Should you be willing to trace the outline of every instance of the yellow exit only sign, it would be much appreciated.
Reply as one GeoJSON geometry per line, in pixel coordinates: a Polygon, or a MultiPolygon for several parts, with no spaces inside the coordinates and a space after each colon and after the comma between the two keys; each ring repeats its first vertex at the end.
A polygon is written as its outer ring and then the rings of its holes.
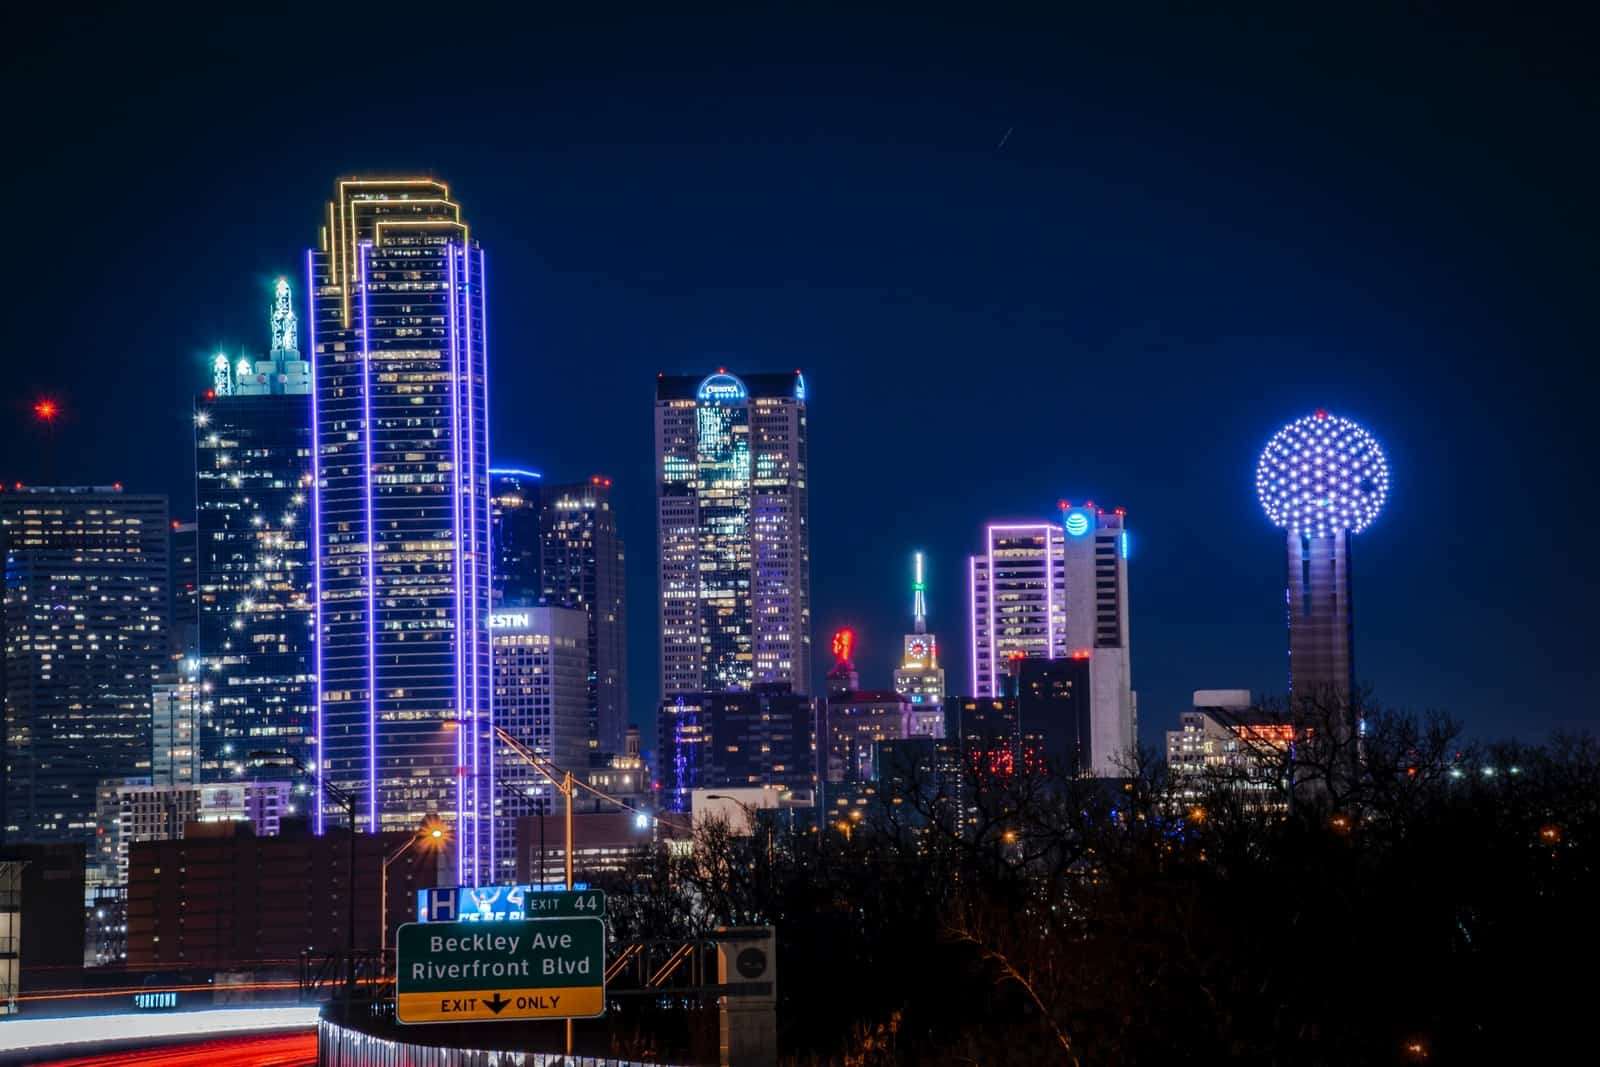
{"type": "Polygon", "coordinates": [[[543,989],[498,989],[446,993],[406,993],[397,995],[397,1018],[403,1023],[416,1023],[595,1017],[604,1014],[604,991],[602,987],[543,989]]]}
{"type": "Polygon", "coordinates": [[[604,921],[586,917],[496,922],[415,923],[402,926],[397,935],[396,1016],[401,1023],[486,1022],[502,1020],[594,1017],[604,1014],[604,921]]]}

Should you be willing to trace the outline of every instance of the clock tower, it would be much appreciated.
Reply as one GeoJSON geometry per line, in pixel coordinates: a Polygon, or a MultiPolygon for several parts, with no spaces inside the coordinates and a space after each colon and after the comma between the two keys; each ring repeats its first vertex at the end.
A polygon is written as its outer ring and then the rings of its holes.
{"type": "Polygon", "coordinates": [[[913,734],[943,737],[943,717],[942,710],[945,694],[944,670],[939,666],[936,636],[927,631],[923,553],[914,554],[913,608],[914,632],[904,635],[902,663],[894,673],[894,690],[911,701],[914,723],[913,734]]]}

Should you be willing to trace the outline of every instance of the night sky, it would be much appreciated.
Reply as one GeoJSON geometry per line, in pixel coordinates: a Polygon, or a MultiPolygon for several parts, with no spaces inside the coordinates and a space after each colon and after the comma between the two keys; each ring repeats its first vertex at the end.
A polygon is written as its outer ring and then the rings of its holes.
{"type": "Polygon", "coordinates": [[[300,268],[338,175],[425,172],[449,181],[488,257],[495,459],[562,478],[611,475],[627,544],[633,718],[649,721],[656,676],[652,399],[655,374],[804,369],[810,390],[814,628],[820,677],[833,628],[858,626],[863,684],[886,687],[910,616],[910,552],[930,554],[930,613],[954,690],[967,689],[965,561],[988,518],[1050,516],[1058,497],[1129,509],[1132,658],[1143,739],[1157,742],[1197,687],[1286,688],[1283,540],[1253,499],[1256,453],[1280,424],[1321,406],[1361,421],[1385,444],[1394,474],[1391,503],[1356,545],[1357,671],[1384,704],[1450,710],[1486,737],[1597,726],[1594,373],[1597,272],[1597,39],[1577,17],[1357,8],[1222,14],[1148,7],[1127,14],[898,16],[791,9],[685,18],[553,15],[513,24],[388,3],[315,20],[252,4],[246,20],[168,21],[152,7],[70,21],[4,14],[6,371],[14,417],[0,425],[0,477],[106,483],[172,494],[177,515],[192,511],[190,397],[206,385],[209,352],[265,349],[270,279],[300,268]],[[27,411],[44,394],[64,408],[49,460],[27,411]]]}

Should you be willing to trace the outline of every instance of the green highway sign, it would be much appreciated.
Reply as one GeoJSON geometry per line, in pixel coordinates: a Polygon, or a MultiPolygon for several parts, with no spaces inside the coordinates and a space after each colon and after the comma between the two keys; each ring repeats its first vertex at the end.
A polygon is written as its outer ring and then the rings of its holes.
{"type": "Polygon", "coordinates": [[[424,922],[470,921],[493,922],[539,918],[603,916],[607,913],[605,893],[597,889],[580,888],[576,890],[538,891],[533,886],[523,884],[468,887],[438,887],[418,891],[418,920],[424,922]]]}
{"type": "Polygon", "coordinates": [[[605,923],[596,916],[491,922],[436,922],[404,924],[397,932],[396,1018],[403,1023],[416,1023],[595,1017],[604,1014],[605,923]]]}
{"type": "Polygon", "coordinates": [[[524,907],[527,918],[582,917],[603,917],[606,913],[606,896],[602,890],[572,890],[529,893],[525,898],[524,907]]]}

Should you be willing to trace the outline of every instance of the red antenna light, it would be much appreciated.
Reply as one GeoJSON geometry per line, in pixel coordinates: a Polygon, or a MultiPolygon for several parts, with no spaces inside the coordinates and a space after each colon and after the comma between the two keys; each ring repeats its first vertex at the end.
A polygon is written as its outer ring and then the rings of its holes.
{"type": "Polygon", "coordinates": [[[1057,506],[1059,510],[1068,510],[1071,506],[1069,501],[1063,499],[1058,501],[1057,506]]]}
{"type": "Polygon", "coordinates": [[[56,402],[47,398],[40,400],[33,405],[33,412],[38,419],[48,424],[52,423],[59,414],[59,408],[56,402]]]}
{"type": "Polygon", "coordinates": [[[1324,419],[1328,418],[1328,412],[1324,409],[1319,408],[1314,413],[1314,417],[1318,419],[1324,419]]]}

